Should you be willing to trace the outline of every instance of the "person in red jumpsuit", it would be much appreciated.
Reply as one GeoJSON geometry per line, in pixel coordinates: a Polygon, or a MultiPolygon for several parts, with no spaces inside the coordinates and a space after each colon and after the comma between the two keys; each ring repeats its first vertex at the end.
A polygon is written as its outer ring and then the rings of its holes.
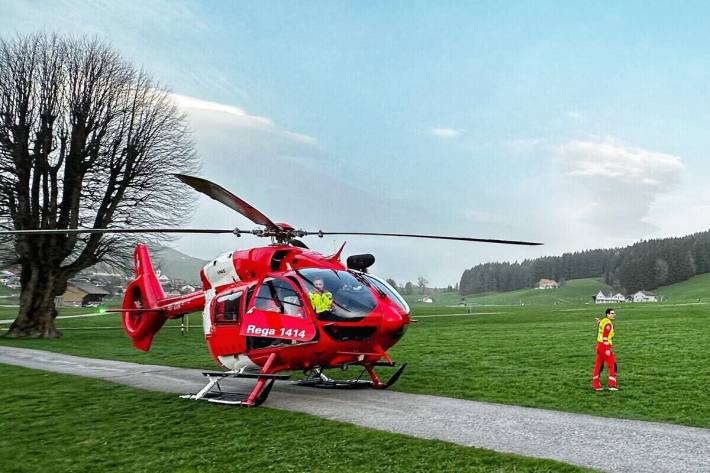
{"type": "Polygon", "coordinates": [[[608,381],[608,390],[613,391],[618,390],[617,385],[616,364],[615,355],[613,351],[613,346],[614,328],[613,323],[616,314],[614,309],[608,308],[605,313],[605,317],[600,320],[597,319],[598,330],[596,348],[596,355],[592,381],[592,388],[599,392],[602,388],[599,378],[601,372],[605,363],[609,372],[608,381]]]}

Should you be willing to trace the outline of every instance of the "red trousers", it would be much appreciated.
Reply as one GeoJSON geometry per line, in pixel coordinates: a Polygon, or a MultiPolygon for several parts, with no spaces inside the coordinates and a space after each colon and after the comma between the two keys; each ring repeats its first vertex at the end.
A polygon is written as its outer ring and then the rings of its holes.
{"type": "Polygon", "coordinates": [[[605,345],[602,343],[597,342],[596,347],[596,355],[592,381],[592,385],[593,389],[600,389],[601,387],[599,375],[605,362],[609,373],[608,380],[608,387],[615,388],[617,384],[616,381],[616,368],[615,355],[611,346],[605,345]]]}

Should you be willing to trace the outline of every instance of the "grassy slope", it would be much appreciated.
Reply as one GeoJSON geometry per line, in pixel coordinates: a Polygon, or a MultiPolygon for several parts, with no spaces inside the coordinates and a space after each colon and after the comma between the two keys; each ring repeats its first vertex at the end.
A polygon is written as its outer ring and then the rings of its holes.
{"type": "Polygon", "coordinates": [[[694,276],[686,281],[658,288],[654,292],[660,296],[663,296],[664,301],[675,302],[691,302],[699,300],[704,301],[710,301],[710,273],[694,276]]]}
{"type": "Polygon", "coordinates": [[[2,365],[0,379],[3,389],[0,393],[0,424],[8,435],[0,435],[0,472],[67,471],[157,472],[294,471],[461,471],[482,472],[499,471],[538,472],[587,470],[551,461],[527,458],[371,430],[301,414],[269,409],[241,409],[179,399],[175,396],[141,391],[105,382],[2,365]]]}
{"type": "MultiPolygon", "coordinates": [[[[600,289],[606,292],[609,290],[607,284],[592,278],[571,280],[561,287],[557,289],[542,290],[536,289],[526,289],[501,293],[490,293],[466,296],[465,301],[469,304],[494,305],[518,305],[522,303],[527,305],[580,304],[592,301],[591,296],[597,293],[600,289]]],[[[444,293],[433,296],[437,305],[458,305],[461,301],[461,296],[457,293],[444,293]]],[[[416,302],[420,295],[407,296],[408,301],[415,306],[424,305],[416,302]]]]}
{"type": "MultiPolygon", "coordinates": [[[[706,348],[710,335],[710,305],[630,304],[618,307],[616,349],[622,390],[617,393],[594,393],[589,388],[594,355],[593,347],[596,330],[594,319],[604,308],[596,306],[479,307],[469,316],[421,318],[389,353],[396,360],[409,363],[407,370],[394,388],[399,390],[610,416],[673,422],[710,428],[710,351],[706,348]]],[[[134,350],[122,332],[117,315],[108,315],[87,319],[67,319],[59,321],[59,327],[64,328],[65,338],[58,341],[0,339],[1,344],[59,351],[78,355],[188,367],[213,368],[205,346],[197,315],[192,316],[190,332],[182,336],[175,321],[169,322],[158,335],[149,354],[134,350]]],[[[428,312],[451,313],[451,307],[427,307],[428,312]]],[[[351,377],[351,373],[334,372],[332,376],[351,377]]]]}

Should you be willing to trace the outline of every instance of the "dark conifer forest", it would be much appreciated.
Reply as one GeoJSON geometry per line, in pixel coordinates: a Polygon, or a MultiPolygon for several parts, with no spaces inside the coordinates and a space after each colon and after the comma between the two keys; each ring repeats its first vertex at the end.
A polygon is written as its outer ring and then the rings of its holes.
{"type": "Polygon", "coordinates": [[[494,291],[499,292],[530,288],[542,278],[554,279],[559,282],[581,278],[600,278],[615,289],[629,293],[641,290],[652,290],[658,287],[686,280],[695,275],[710,272],[710,230],[682,237],[642,241],[624,248],[598,249],[532,259],[511,263],[487,263],[465,270],[460,278],[459,293],[465,295],[494,291]]]}

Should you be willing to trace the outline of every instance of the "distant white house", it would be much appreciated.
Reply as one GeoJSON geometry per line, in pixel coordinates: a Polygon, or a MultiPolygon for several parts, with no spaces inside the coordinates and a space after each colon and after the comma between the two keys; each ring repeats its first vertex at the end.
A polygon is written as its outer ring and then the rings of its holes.
{"type": "Polygon", "coordinates": [[[165,283],[170,282],[170,278],[167,275],[163,274],[162,273],[160,269],[159,269],[155,271],[155,274],[157,278],[161,283],[165,283]]]}
{"type": "Polygon", "coordinates": [[[592,297],[596,304],[618,303],[622,303],[627,301],[626,297],[620,293],[613,295],[611,293],[607,296],[600,290],[596,295],[592,297]]]}
{"type": "Polygon", "coordinates": [[[537,289],[551,289],[558,288],[560,284],[556,281],[552,279],[544,279],[544,278],[539,280],[536,286],[537,289]]]}
{"type": "Polygon", "coordinates": [[[158,268],[155,270],[155,274],[158,280],[158,281],[165,291],[171,292],[175,292],[173,287],[173,283],[171,279],[158,268]]]}
{"type": "Polygon", "coordinates": [[[656,295],[651,293],[646,293],[642,291],[638,291],[629,297],[629,301],[634,302],[646,303],[647,302],[658,302],[658,299],[656,295]]]}

